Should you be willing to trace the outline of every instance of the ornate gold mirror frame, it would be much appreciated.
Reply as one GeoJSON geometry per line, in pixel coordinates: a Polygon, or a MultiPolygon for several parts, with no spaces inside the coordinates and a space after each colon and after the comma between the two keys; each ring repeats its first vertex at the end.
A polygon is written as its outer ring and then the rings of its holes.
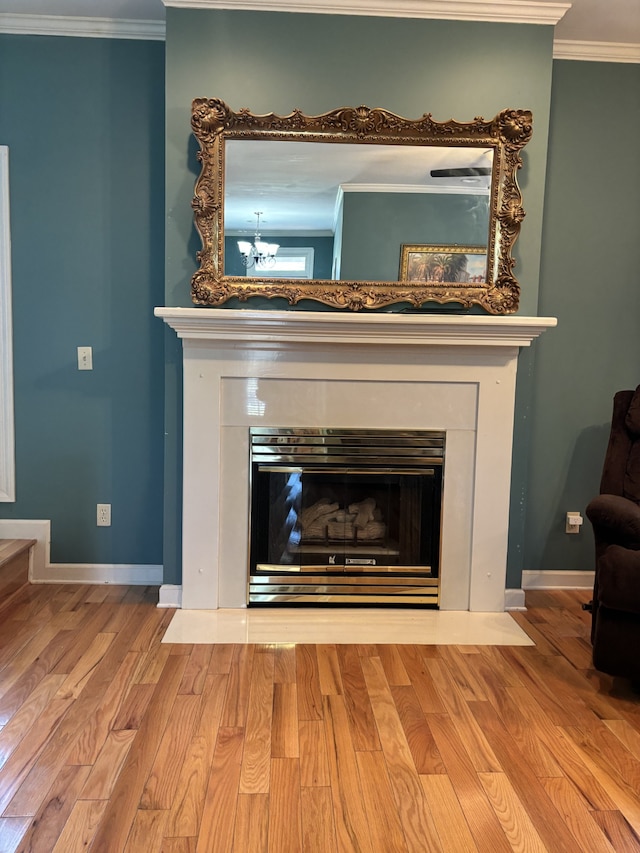
{"type": "MultiPolygon", "coordinates": [[[[476,303],[492,314],[509,314],[518,311],[520,287],[513,273],[515,262],[511,253],[525,214],[515,174],[522,164],[520,152],[532,135],[532,113],[525,110],[505,109],[489,121],[479,117],[468,123],[454,121],[436,122],[429,113],[416,120],[409,120],[382,109],[344,107],[316,116],[307,116],[297,109],[287,116],[252,114],[247,108],[234,113],[222,100],[200,98],[193,101],[191,125],[200,147],[198,158],[202,165],[192,204],[203,248],[196,254],[200,267],[192,279],[192,297],[195,304],[210,306],[220,305],[235,296],[242,302],[253,296],[282,297],[292,305],[306,299],[349,310],[372,309],[404,302],[417,307],[429,302],[456,303],[467,308],[476,303]],[[281,279],[224,275],[225,141],[232,139],[289,140],[296,141],[417,146],[475,147],[494,150],[489,193],[489,230],[487,244],[487,273],[484,282],[404,281],[366,281],[281,279]]],[[[399,278],[406,277],[406,266],[403,262],[399,278]]]]}

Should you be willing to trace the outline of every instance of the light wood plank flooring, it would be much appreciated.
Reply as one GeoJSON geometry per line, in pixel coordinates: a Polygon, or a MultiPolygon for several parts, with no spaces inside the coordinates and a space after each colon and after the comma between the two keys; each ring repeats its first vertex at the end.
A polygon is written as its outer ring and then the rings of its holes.
{"type": "Polygon", "coordinates": [[[406,645],[173,645],[160,642],[173,612],[156,609],[157,589],[26,584],[3,595],[0,581],[0,851],[151,853],[334,851],[525,851],[640,851],[640,702],[627,685],[591,670],[587,615],[579,607],[590,596],[583,592],[529,593],[527,612],[513,616],[537,643],[529,647],[406,645]]]}

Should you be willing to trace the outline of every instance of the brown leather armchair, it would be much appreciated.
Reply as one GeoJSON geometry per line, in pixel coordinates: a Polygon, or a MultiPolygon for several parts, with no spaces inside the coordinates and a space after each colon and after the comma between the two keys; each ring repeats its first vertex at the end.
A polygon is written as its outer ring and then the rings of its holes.
{"type": "Polygon", "coordinates": [[[605,458],[599,496],[593,499],[586,508],[586,513],[593,527],[595,539],[596,561],[591,633],[594,667],[611,675],[627,677],[640,682],[640,385],[635,391],[627,390],[615,393],[610,436],[605,458]]]}

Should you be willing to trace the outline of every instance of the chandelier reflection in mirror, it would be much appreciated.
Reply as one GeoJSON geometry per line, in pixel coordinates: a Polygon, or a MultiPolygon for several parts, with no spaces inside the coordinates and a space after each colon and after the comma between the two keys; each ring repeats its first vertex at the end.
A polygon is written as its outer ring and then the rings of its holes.
{"type": "Polygon", "coordinates": [[[256,211],[255,213],[257,220],[253,243],[246,241],[238,240],[238,247],[242,258],[242,262],[245,267],[249,268],[254,266],[258,269],[267,269],[272,268],[275,264],[276,255],[279,248],[279,244],[263,242],[260,233],[260,218],[263,213],[262,211],[256,211]]]}

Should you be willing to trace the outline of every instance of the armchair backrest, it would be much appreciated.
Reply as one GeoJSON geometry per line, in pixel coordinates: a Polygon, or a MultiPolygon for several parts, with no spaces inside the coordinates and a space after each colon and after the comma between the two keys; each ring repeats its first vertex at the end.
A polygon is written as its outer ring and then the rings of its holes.
{"type": "Polygon", "coordinates": [[[635,390],[626,390],[617,392],[614,397],[610,436],[604,462],[600,488],[600,494],[620,495],[640,504],[640,386],[635,390]]]}

